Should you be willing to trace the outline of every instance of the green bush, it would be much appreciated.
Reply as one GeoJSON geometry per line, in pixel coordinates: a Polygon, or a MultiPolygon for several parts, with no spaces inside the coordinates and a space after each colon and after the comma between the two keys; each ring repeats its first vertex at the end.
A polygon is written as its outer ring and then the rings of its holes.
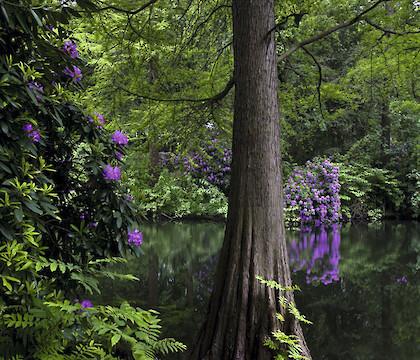
{"type": "Polygon", "coordinates": [[[337,163],[340,169],[340,182],[341,186],[340,193],[342,215],[345,220],[366,220],[376,222],[386,215],[386,211],[393,211],[398,210],[402,202],[403,197],[398,180],[393,175],[390,171],[383,169],[369,167],[361,164],[355,164],[337,163]]]}
{"type": "Polygon", "coordinates": [[[195,180],[189,175],[177,175],[177,173],[171,173],[165,168],[160,175],[158,181],[153,187],[144,189],[132,190],[139,202],[138,208],[140,212],[147,216],[154,217],[161,215],[171,218],[181,218],[198,216],[219,217],[225,217],[227,213],[227,200],[225,195],[215,186],[210,184],[204,180],[195,180]]]}
{"type": "MultiPolygon", "coordinates": [[[[99,292],[98,276],[117,277],[105,269],[106,264],[122,260],[116,257],[130,251],[139,252],[138,248],[131,247],[128,242],[131,233],[138,225],[132,205],[126,198],[127,190],[119,180],[122,163],[116,159],[116,152],[125,150],[111,139],[111,134],[105,128],[100,114],[86,114],[71,101],[72,91],[80,88],[81,78],[85,72],[84,63],[78,58],[74,48],[65,49],[68,36],[65,26],[77,12],[76,7],[60,5],[42,6],[29,0],[0,3],[0,266],[1,271],[0,296],[0,352],[5,358],[46,359],[116,359],[122,347],[136,359],[155,359],[158,353],[180,350],[185,347],[171,339],[159,340],[158,320],[155,313],[133,308],[126,303],[117,308],[106,306],[85,306],[77,300],[86,294],[99,292]],[[112,179],[106,172],[107,167],[112,169],[112,179]]],[[[88,1],[76,1],[86,9],[93,5],[88,1]]],[[[123,275],[124,279],[133,280],[133,276],[123,275]]]]}

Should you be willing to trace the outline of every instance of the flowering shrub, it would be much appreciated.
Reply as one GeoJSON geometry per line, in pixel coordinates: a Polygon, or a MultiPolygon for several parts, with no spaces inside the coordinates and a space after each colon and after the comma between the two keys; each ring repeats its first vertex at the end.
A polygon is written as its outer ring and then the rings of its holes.
{"type": "MultiPolygon", "coordinates": [[[[66,34],[61,23],[67,24],[76,9],[72,7],[58,5],[54,8],[45,6],[32,7],[30,0],[18,0],[1,4],[0,21],[0,194],[0,307],[0,352],[5,358],[56,359],[114,358],[118,344],[122,338],[135,358],[153,359],[161,351],[183,349],[181,345],[171,340],[161,343],[158,339],[158,320],[154,314],[125,305],[120,308],[94,305],[86,300],[79,304],[76,299],[84,297],[86,293],[100,292],[97,276],[116,277],[104,268],[106,264],[122,260],[116,257],[130,250],[136,251],[141,242],[141,233],[137,230],[134,241],[129,229],[138,228],[137,220],[123,182],[118,180],[125,175],[123,166],[115,156],[127,142],[121,135],[117,143],[111,140],[111,135],[103,127],[105,118],[98,113],[90,117],[74,104],[68,101],[70,93],[81,82],[83,65],[74,42],[64,42],[66,34]],[[110,318],[119,318],[118,324],[111,323],[110,318]]],[[[133,281],[133,276],[122,276],[133,281]]]]}
{"type": "Polygon", "coordinates": [[[210,184],[216,186],[226,194],[228,193],[230,178],[232,154],[231,149],[220,144],[218,139],[214,138],[208,143],[204,145],[201,151],[197,151],[193,152],[187,156],[175,156],[174,160],[168,159],[164,159],[164,165],[169,166],[181,167],[187,175],[191,175],[194,179],[204,180],[210,184]]]}
{"type": "Polygon", "coordinates": [[[302,224],[314,223],[317,227],[322,224],[329,224],[338,222],[341,218],[340,209],[340,197],[339,168],[331,163],[328,159],[321,162],[317,161],[313,162],[309,161],[306,163],[305,167],[294,170],[288,180],[284,190],[285,194],[286,206],[293,215],[295,219],[298,218],[302,224]]]}

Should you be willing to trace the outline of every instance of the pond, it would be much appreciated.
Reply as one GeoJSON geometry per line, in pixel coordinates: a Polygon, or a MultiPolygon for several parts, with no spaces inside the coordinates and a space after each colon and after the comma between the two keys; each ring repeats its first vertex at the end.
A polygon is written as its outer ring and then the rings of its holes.
{"type": "MultiPolygon", "coordinates": [[[[388,221],[377,225],[356,225],[304,231],[288,231],[287,235],[290,263],[293,274],[293,282],[299,285],[302,291],[296,294],[297,307],[315,324],[305,327],[306,337],[314,359],[344,359],[359,360],[382,359],[411,360],[420,358],[420,283],[417,272],[420,268],[420,224],[415,222],[394,222],[388,221]]],[[[95,300],[116,305],[123,300],[140,307],[158,309],[161,313],[164,336],[175,337],[190,347],[205,315],[219,250],[223,241],[224,223],[168,223],[156,225],[145,225],[143,229],[145,241],[142,247],[144,254],[138,258],[131,258],[127,264],[119,265],[119,271],[135,274],[140,282],[103,281],[101,298],[95,300]]],[[[182,359],[186,356],[171,355],[169,359],[182,359]]]]}

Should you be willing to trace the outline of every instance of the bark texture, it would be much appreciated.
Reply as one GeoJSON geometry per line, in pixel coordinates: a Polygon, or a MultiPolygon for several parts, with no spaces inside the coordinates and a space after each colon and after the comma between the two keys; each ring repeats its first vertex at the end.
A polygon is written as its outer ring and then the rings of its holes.
{"type": "MultiPolygon", "coordinates": [[[[264,338],[282,325],[276,320],[275,313],[281,311],[277,294],[255,280],[257,275],[276,280],[283,285],[291,285],[283,221],[281,165],[280,160],[280,134],[277,89],[277,68],[274,32],[269,32],[274,26],[274,0],[233,0],[235,102],[234,107],[233,157],[228,219],[216,276],[215,286],[210,301],[207,317],[191,357],[195,360],[261,360],[272,359],[273,355],[263,345],[264,338]]],[[[288,317],[282,330],[299,336],[305,349],[307,349],[300,326],[288,317]]],[[[287,294],[290,299],[294,294],[287,294]]]]}

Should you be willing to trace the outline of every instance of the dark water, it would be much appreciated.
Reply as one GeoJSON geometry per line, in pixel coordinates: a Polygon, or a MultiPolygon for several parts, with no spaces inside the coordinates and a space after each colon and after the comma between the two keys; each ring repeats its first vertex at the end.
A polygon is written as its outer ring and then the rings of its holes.
{"type": "MultiPolygon", "coordinates": [[[[386,222],[380,225],[335,227],[331,229],[319,229],[315,232],[288,232],[289,256],[294,280],[302,289],[296,299],[298,307],[314,324],[304,329],[314,359],[367,360],[373,359],[420,360],[420,224],[413,222],[402,223],[386,222]]],[[[104,282],[101,302],[116,304],[126,299],[130,304],[146,308],[152,307],[160,311],[165,336],[175,337],[190,347],[206,311],[208,298],[211,290],[213,273],[217,262],[217,255],[223,241],[224,225],[212,223],[171,223],[144,226],[144,255],[120,267],[121,271],[133,274],[140,278],[140,282],[104,282]]],[[[171,355],[169,359],[177,359],[182,357],[171,355]]]]}

